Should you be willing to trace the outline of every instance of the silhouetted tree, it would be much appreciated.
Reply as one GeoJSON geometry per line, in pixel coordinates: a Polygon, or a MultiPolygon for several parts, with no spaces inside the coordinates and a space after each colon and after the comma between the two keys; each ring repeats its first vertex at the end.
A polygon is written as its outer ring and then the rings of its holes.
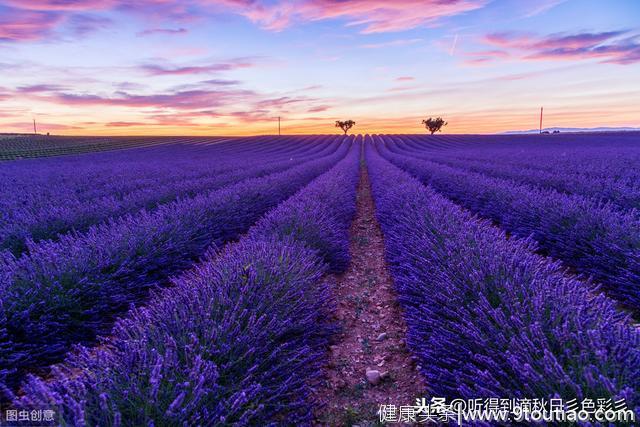
{"type": "Polygon", "coordinates": [[[345,121],[336,121],[335,126],[341,128],[344,132],[345,136],[347,133],[354,125],[355,127],[356,122],[352,120],[349,120],[345,121]]]}
{"type": "Polygon", "coordinates": [[[431,118],[424,120],[422,120],[422,122],[432,135],[436,132],[440,132],[442,127],[447,125],[447,121],[446,123],[441,117],[439,117],[435,119],[431,118]]]}

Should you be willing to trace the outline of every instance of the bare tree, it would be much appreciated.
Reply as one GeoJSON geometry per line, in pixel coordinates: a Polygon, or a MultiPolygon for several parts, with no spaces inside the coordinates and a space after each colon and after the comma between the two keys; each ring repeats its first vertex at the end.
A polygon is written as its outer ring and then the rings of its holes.
{"type": "Polygon", "coordinates": [[[335,126],[341,128],[344,132],[345,136],[347,133],[354,125],[355,127],[356,122],[352,120],[349,120],[345,121],[336,121],[335,126]]]}
{"type": "Polygon", "coordinates": [[[432,135],[436,132],[440,132],[442,127],[446,126],[448,124],[440,117],[439,117],[435,119],[429,118],[425,120],[422,120],[422,122],[432,135]]]}

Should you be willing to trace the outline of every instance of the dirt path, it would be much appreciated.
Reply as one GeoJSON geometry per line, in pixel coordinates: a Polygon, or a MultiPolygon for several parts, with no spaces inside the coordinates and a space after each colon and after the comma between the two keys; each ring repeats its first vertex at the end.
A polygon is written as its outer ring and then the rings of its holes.
{"type": "Polygon", "coordinates": [[[336,316],[343,328],[330,349],[327,381],[315,396],[320,404],[315,414],[317,426],[363,426],[379,424],[378,408],[381,404],[404,405],[413,405],[416,397],[424,396],[424,384],[404,343],[406,328],[400,307],[397,302],[392,281],[385,264],[383,236],[376,218],[366,167],[362,167],[357,198],[357,213],[350,230],[352,262],[347,272],[337,278],[334,291],[338,304],[336,316]],[[367,379],[367,370],[379,373],[382,378],[377,382],[374,373],[368,373],[371,378],[367,379]]]}

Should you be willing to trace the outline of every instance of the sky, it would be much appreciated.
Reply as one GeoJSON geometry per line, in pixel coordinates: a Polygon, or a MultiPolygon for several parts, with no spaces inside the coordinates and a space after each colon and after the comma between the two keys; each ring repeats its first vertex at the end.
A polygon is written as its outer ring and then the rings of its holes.
{"type": "Polygon", "coordinates": [[[301,0],[0,0],[0,132],[31,132],[35,118],[39,132],[69,135],[231,135],[274,134],[281,116],[283,134],[336,133],[335,120],[355,119],[358,133],[423,133],[422,118],[441,116],[448,121],[444,133],[488,133],[537,128],[541,105],[545,112],[545,127],[640,126],[640,1],[634,0],[301,0]]]}

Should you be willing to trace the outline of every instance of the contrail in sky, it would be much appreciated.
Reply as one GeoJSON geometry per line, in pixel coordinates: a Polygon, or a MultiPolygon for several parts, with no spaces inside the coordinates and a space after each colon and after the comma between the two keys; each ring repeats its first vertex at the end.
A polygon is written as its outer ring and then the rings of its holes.
{"type": "Polygon", "coordinates": [[[450,50],[450,56],[453,56],[457,43],[458,38],[458,34],[456,33],[454,38],[452,46],[450,50]]]}

